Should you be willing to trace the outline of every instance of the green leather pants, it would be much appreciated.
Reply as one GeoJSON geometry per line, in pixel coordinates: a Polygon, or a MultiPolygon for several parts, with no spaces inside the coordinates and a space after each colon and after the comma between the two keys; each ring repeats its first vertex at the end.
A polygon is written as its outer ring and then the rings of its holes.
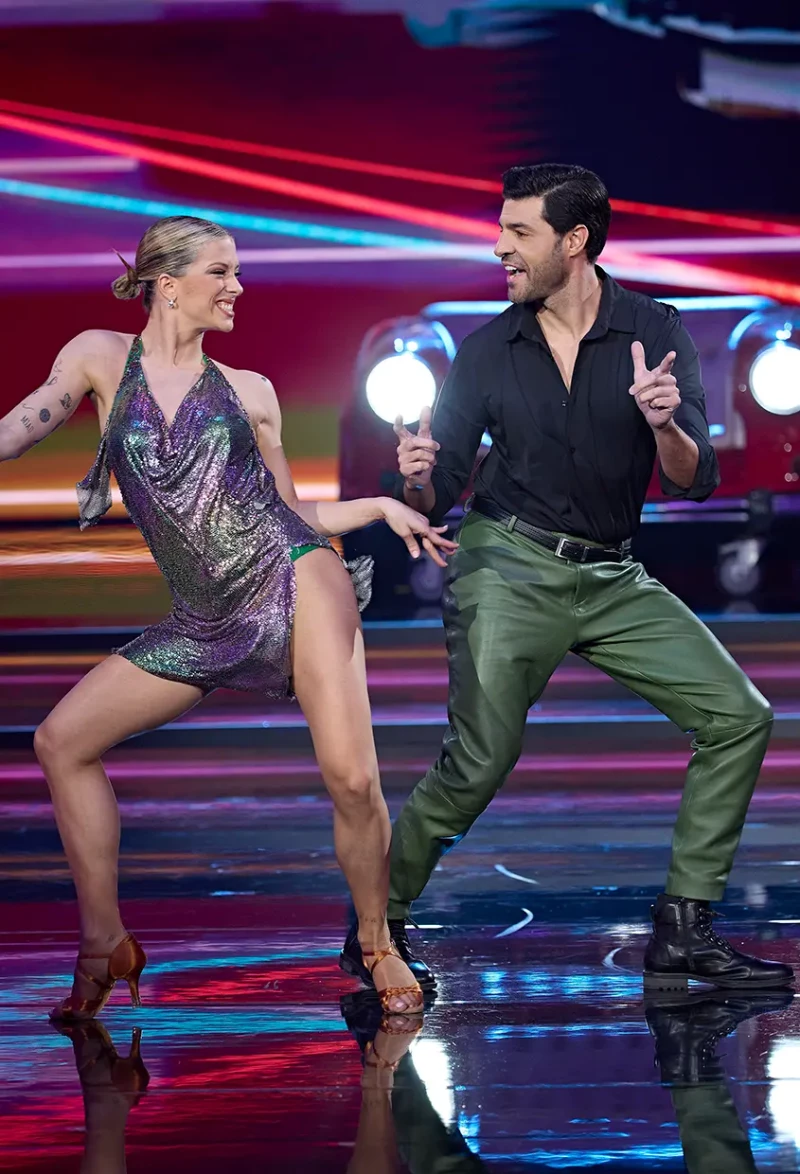
{"type": "Polygon", "coordinates": [[[692,754],[674,835],[666,891],[674,895],[713,900],[722,896],[774,720],[770,706],[706,626],[681,602],[634,561],[579,564],[562,559],[501,524],[471,513],[462,526],[459,550],[452,560],[444,610],[450,678],[449,725],[439,759],[415,788],[399,816],[393,833],[389,917],[402,918],[423,890],[440,856],[469,830],[511,772],[521,752],[527,713],[568,651],[573,651],[651,703],[684,731],[693,731],[692,754]]]}

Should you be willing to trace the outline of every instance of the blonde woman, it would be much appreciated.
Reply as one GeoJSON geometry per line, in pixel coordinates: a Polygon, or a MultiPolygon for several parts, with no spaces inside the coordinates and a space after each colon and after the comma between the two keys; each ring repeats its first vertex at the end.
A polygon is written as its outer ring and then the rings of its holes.
{"type": "Polygon", "coordinates": [[[326,538],[384,519],[417,555],[418,541],[438,561],[454,547],[416,511],[387,498],[335,503],[299,503],[281,444],[281,416],[273,385],[259,374],[218,365],[202,353],[205,331],[232,331],[241,287],[235,243],[222,226],[190,217],[170,217],[150,226],[139,245],[135,263],[112,286],[118,298],[143,297],[148,322],[139,337],[98,329],[79,334],[60,351],[47,382],[0,421],[0,460],[18,457],[69,418],[86,395],[98,411],[102,436],[94,466],[77,488],[82,528],[95,522],[110,506],[109,475],[113,470],[130,516],[142,533],[173,593],[172,613],[86,674],[35,732],[35,748],[49,785],[58,827],[75,883],[80,911],[81,941],[72,992],[50,1014],[56,1020],[92,1019],[104,1007],[115,981],[126,980],[135,1006],[146,954],[121,922],[117,893],[119,812],[100,757],[123,739],[175,719],[217,686],[255,691],[271,699],[295,694],[308,720],[321,773],[333,801],[335,848],[359,917],[360,977],[376,986],[387,1012],[417,1012],[423,1008],[420,988],[390,942],[386,919],[390,823],[380,784],[371,724],[358,602],[350,576],[326,538]]]}

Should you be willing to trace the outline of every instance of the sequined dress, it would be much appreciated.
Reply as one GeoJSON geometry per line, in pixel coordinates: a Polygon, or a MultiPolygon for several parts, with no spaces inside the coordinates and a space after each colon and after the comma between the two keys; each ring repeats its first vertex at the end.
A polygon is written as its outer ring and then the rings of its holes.
{"type": "MultiPolygon", "coordinates": [[[[249,418],[235,391],[214,362],[206,358],[203,373],[184,398],[169,425],[148,386],[141,362],[142,343],[139,337],[133,342],[92,469],[77,486],[81,529],[93,524],[111,507],[110,472],[115,474],[127,511],[142,534],[172,593],[173,606],[169,615],[116,652],[147,672],[209,690],[220,687],[260,692],[271,698],[291,696],[290,639],[296,599],[296,585],[290,550],[305,545],[330,548],[330,544],[284,503],[260,454],[249,418]]],[[[361,560],[350,569],[362,609],[369,598],[371,567],[361,560]]]]}

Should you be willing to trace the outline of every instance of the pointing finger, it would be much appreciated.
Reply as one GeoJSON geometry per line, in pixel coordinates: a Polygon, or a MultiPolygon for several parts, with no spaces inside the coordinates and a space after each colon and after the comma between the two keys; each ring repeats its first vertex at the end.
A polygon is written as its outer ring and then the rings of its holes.
{"type": "Polygon", "coordinates": [[[431,434],[431,425],[432,411],[430,407],[426,406],[421,410],[417,435],[422,438],[430,438],[431,434]]]}
{"type": "Polygon", "coordinates": [[[395,420],[393,427],[396,436],[401,439],[406,439],[412,435],[406,427],[405,428],[403,417],[402,415],[398,415],[395,420]]]}
{"type": "Polygon", "coordinates": [[[677,356],[675,351],[670,351],[662,361],[657,369],[657,374],[667,374],[670,372],[675,360],[677,356]]]}

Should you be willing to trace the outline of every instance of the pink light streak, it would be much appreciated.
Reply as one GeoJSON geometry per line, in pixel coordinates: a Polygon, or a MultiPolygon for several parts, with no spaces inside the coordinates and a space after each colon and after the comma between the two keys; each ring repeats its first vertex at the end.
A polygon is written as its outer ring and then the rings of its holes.
{"type": "MultiPolygon", "coordinates": [[[[0,126],[48,139],[72,144],[231,184],[417,225],[494,242],[497,228],[486,221],[362,195],[320,185],[300,182],[132,143],[14,115],[0,113],[0,126]]],[[[645,282],[669,281],[681,287],[756,293],[782,301],[800,303],[800,285],[709,267],[628,252],[621,244],[607,247],[604,258],[618,267],[618,275],[645,282]]],[[[761,223],[758,231],[766,231],[761,223]]]]}

